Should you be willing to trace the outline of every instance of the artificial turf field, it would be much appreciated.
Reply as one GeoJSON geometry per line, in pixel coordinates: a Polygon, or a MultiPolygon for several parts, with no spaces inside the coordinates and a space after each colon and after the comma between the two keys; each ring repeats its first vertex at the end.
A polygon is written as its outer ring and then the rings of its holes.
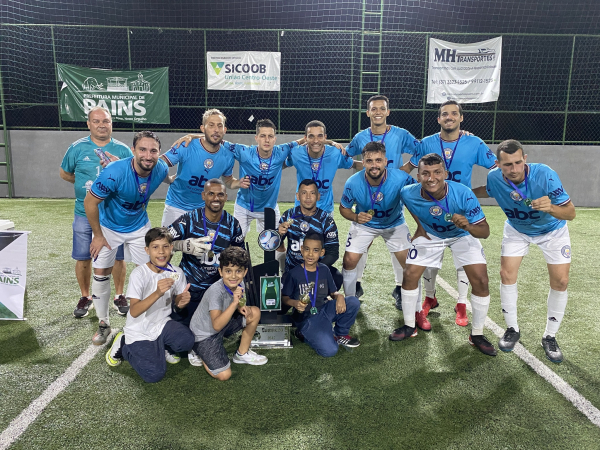
{"type": "MultiPolygon", "coordinates": [[[[350,352],[342,348],[334,358],[320,358],[304,344],[295,341],[291,350],[260,350],[270,359],[266,366],[233,365],[233,377],[225,383],[211,379],[203,368],[191,367],[185,359],[169,369],[163,382],[145,385],[128,363],[111,369],[104,360],[105,348],[97,354],[53,400],[9,448],[22,449],[100,448],[105,449],[231,449],[235,448],[288,449],[306,448],[329,449],[600,449],[600,428],[516,355],[501,353],[494,358],[483,355],[466,343],[470,329],[454,325],[453,299],[438,285],[439,306],[428,315],[434,330],[403,342],[390,342],[387,335],[401,324],[401,313],[395,310],[391,294],[394,284],[389,254],[381,238],[372,245],[363,283],[365,294],[357,321],[351,332],[360,338],[362,346],[350,352]]],[[[0,201],[0,217],[14,221],[16,230],[30,230],[25,314],[28,320],[19,322],[0,321],[0,434],[89,348],[98,322],[93,310],[87,318],[75,319],[71,314],[80,295],[74,273],[74,261],[70,258],[73,200],[16,199],[0,201]]],[[[522,346],[595,406],[600,409],[600,347],[598,336],[600,316],[596,295],[600,230],[597,226],[600,210],[578,209],[576,219],[569,224],[573,254],[567,311],[557,338],[566,359],[556,365],[546,360],[540,341],[545,327],[548,284],[547,271],[541,252],[535,247],[525,259],[519,277],[519,320],[522,346]]],[[[504,216],[498,207],[484,207],[492,235],[482,242],[487,254],[491,296],[489,318],[504,329],[499,296],[499,257],[504,216]]],[[[455,272],[448,251],[439,276],[455,287],[455,272]]],[[[160,224],[164,202],[152,200],[148,209],[152,224],[160,224]]],[[[343,244],[350,224],[336,212],[335,217],[343,244]]],[[[122,327],[126,320],[111,309],[112,330],[122,327]]],[[[255,255],[260,255],[253,226],[248,238],[255,255]]],[[[0,437],[0,449],[6,448],[11,439],[6,432],[0,437]]],[[[226,342],[230,354],[236,350],[236,339],[226,342]]],[[[497,345],[497,337],[487,328],[484,334],[497,345]]],[[[227,210],[232,213],[233,203],[228,201],[227,210]]],[[[280,204],[282,212],[291,205],[280,204]]]]}

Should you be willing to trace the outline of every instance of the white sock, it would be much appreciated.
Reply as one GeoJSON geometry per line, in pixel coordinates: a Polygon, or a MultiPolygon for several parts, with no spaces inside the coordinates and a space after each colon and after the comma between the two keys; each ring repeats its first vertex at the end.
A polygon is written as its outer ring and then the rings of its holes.
{"type": "Polygon", "coordinates": [[[346,297],[351,296],[356,296],[357,267],[356,269],[350,270],[342,269],[343,281],[344,292],[346,297]]]}
{"type": "Polygon", "coordinates": [[[418,295],[416,305],[416,312],[418,312],[422,311],[422,294],[423,290],[422,286],[423,284],[422,279],[419,279],[418,290],[418,295]]]}
{"type": "Polygon", "coordinates": [[[400,263],[396,257],[394,253],[390,253],[395,277],[395,280],[396,286],[401,286],[403,281],[403,269],[400,263]]]}
{"type": "Polygon", "coordinates": [[[405,325],[415,329],[415,319],[416,305],[419,299],[419,288],[413,290],[409,290],[401,289],[402,300],[402,304],[404,320],[405,325]]]}
{"type": "Polygon", "coordinates": [[[517,319],[517,304],[518,294],[517,283],[510,285],[505,285],[501,283],[500,287],[501,305],[507,328],[514,328],[518,333],[519,329],[517,319]]]}
{"type": "Polygon", "coordinates": [[[435,289],[437,273],[438,273],[439,269],[431,267],[427,267],[424,272],[423,277],[425,289],[425,293],[427,297],[434,298],[436,290],[435,289]]]}
{"type": "Polygon", "coordinates": [[[110,275],[106,276],[102,275],[93,275],[92,286],[92,291],[94,294],[93,301],[97,316],[100,321],[104,321],[108,326],[109,322],[109,300],[111,291],[110,280],[110,275]]]}
{"type": "Polygon", "coordinates": [[[548,336],[554,337],[558,331],[563,318],[567,303],[568,297],[567,291],[557,291],[550,288],[547,301],[547,322],[544,337],[550,335],[548,336]]]}
{"type": "Polygon", "coordinates": [[[457,286],[458,296],[457,303],[466,303],[468,294],[469,286],[469,281],[465,271],[462,267],[457,270],[457,286]]]}
{"type": "Polygon", "coordinates": [[[368,249],[367,252],[363,253],[356,267],[357,271],[357,280],[358,282],[362,282],[362,280],[367,261],[368,253],[368,249]]]}
{"type": "Polygon", "coordinates": [[[285,270],[285,260],[286,252],[284,252],[276,250],[275,255],[275,257],[279,264],[280,273],[283,274],[285,270]]]}
{"type": "Polygon", "coordinates": [[[484,324],[487,314],[490,302],[490,295],[485,297],[481,297],[471,294],[472,318],[472,328],[471,335],[482,335],[483,333],[484,324]]]}

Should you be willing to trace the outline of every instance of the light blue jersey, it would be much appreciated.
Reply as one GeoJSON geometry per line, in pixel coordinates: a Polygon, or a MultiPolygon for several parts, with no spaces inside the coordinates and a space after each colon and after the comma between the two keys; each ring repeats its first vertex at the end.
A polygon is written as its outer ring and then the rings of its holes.
{"type": "Polygon", "coordinates": [[[173,166],[177,165],[177,177],[169,187],[166,198],[165,204],[185,211],[189,211],[205,206],[201,194],[204,190],[204,185],[209,179],[231,176],[234,163],[233,155],[222,144],[216,153],[208,152],[203,146],[200,139],[193,139],[187,147],[172,148],[163,155],[173,166]]]}
{"type": "Polygon", "coordinates": [[[434,153],[440,155],[445,161],[446,167],[448,174],[447,180],[455,181],[471,188],[472,169],[475,164],[490,169],[495,167],[496,156],[481,139],[475,136],[462,135],[457,141],[449,142],[445,141],[440,138],[440,132],[423,139],[418,146],[416,151],[410,161],[411,165],[417,167],[420,159],[427,154],[434,153]],[[444,150],[442,154],[442,146],[444,150]]]}
{"type": "Polygon", "coordinates": [[[294,142],[274,146],[271,157],[264,159],[259,156],[257,145],[249,146],[225,142],[225,146],[229,149],[233,156],[239,163],[240,168],[239,179],[249,175],[251,183],[251,187],[247,189],[238,189],[236,203],[247,210],[254,212],[263,212],[265,208],[276,208],[280,187],[283,165],[293,148],[298,147],[298,142],[294,142]]]}
{"type": "Polygon", "coordinates": [[[525,180],[521,183],[516,185],[517,189],[510,185],[503,176],[499,167],[488,173],[486,190],[489,196],[495,198],[507,217],[507,222],[519,232],[529,236],[536,236],[546,234],[554,230],[562,228],[566,225],[566,221],[557,219],[548,213],[536,210],[525,204],[522,194],[528,199],[534,200],[548,195],[553,205],[561,206],[570,202],[570,198],[563,186],[557,173],[547,165],[536,163],[526,165],[527,187],[525,180]],[[517,190],[521,191],[521,195],[517,190]]]}
{"type": "MultiPolygon", "coordinates": [[[[286,163],[287,166],[295,166],[297,173],[297,191],[300,184],[304,179],[312,179],[316,182],[320,195],[320,200],[316,203],[318,207],[329,213],[333,212],[334,205],[333,194],[333,183],[335,175],[338,169],[348,169],[352,167],[353,163],[353,159],[350,155],[345,156],[335,147],[326,144],[322,157],[315,159],[309,157],[307,147],[303,146],[299,147],[292,152],[286,163]]],[[[295,206],[299,206],[300,202],[296,199],[295,206]]]]}
{"type": "Polygon", "coordinates": [[[403,165],[402,154],[414,155],[419,142],[408,130],[394,126],[390,126],[390,129],[386,133],[377,135],[372,133],[370,128],[361,131],[354,136],[347,148],[347,153],[351,156],[355,156],[360,154],[366,144],[372,141],[382,142],[386,148],[387,167],[397,169],[403,165]]]}
{"type": "Polygon", "coordinates": [[[381,187],[368,185],[364,169],[353,175],[346,181],[341,201],[341,205],[346,208],[351,208],[356,204],[355,213],[366,212],[372,209],[374,213],[372,220],[362,225],[376,229],[385,229],[395,227],[404,223],[403,204],[400,193],[401,189],[405,186],[417,183],[414,179],[403,171],[396,169],[387,169],[381,187]]]}
{"type": "Polygon", "coordinates": [[[142,227],[149,221],[145,206],[151,195],[160,185],[168,173],[168,165],[160,159],[149,177],[137,177],[133,167],[133,156],[109,164],[100,174],[90,189],[90,193],[103,202],[99,204],[100,224],[105,227],[117,232],[126,233],[136,231],[142,227]],[[151,176],[150,186],[146,185],[151,176]]]}
{"type": "Polygon", "coordinates": [[[75,179],[74,188],[76,200],[74,214],[81,216],[86,217],[83,202],[88,190],[90,189],[94,181],[103,169],[99,158],[93,150],[99,148],[121,159],[131,157],[132,153],[129,147],[123,143],[115,139],[111,139],[106,145],[102,146],[97,145],[91,139],[91,135],[74,142],[68,149],[65,154],[60,167],[66,172],[75,175],[75,179]]]}
{"type": "Polygon", "coordinates": [[[470,224],[476,224],[486,220],[481,207],[472,190],[457,182],[446,181],[446,195],[436,203],[422,189],[421,183],[405,187],[401,191],[401,197],[408,210],[418,218],[427,233],[443,239],[465,236],[470,233],[456,226],[449,220],[445,218],[446,210],[451,214],[458,214],[466,217],[470,224]]]}

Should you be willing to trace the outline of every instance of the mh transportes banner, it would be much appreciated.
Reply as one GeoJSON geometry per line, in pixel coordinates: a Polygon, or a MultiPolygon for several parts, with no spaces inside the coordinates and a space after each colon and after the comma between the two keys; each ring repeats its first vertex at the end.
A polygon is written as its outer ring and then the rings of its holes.
{"type": "Polygon", "coordinates": [[[59,96],[61,119],[65,121],[87,121],[87,114],[92,107],[99,106],[107,108],[111,113],[113,121],[118,122],[165,124],[170,124],[168,67],[130,71],[122,71],[86,68],[57,63],[58,76],[62,84],[59,96]]]}
{"type": "Polygon", "coordinates": [[[29,231],[0,231],[0,320],[24,320],[24,299],[26,284],[27,254],[27,240],[29,231]]]}
{"type": "Polygon", "coordinates": [[[488,40],[470,44],[458,44],[430,38],[429,49],[429,59],[427,103],[442,103],[448,100],[454,100],[460,103],[478,103],[489,102],[499,100],[500,84],[502,36],[488,40]]]}
{"type": "Polygon", "coordinates": [[[280,91],[280,76],[281,52],[207,52],[207,90],[249,90],[272,91],[280,91]]]}

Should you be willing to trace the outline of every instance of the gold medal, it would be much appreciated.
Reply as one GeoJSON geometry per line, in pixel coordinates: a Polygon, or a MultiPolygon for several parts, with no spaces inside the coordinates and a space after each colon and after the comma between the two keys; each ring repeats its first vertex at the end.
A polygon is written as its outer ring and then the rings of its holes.
{"type": "Polygon", "coordinates": [[[207,256],[212,259],[213,258],[215,257],[215,253],[211,250],[210,249],[207,253],[207,256]]]}
{"type": "Polygon", "coordinates": [[[294,220],[293,218],[290,218],[285,222],[289,225],[287,226],[291,226],[293,224],[294,220]]]}
{"type": "Polygon", "coordinates": [[[371,214],[369,215],[374,216],[375,212],[373,209],[371,209],[367,211],[367,214],[371,214]]]}

